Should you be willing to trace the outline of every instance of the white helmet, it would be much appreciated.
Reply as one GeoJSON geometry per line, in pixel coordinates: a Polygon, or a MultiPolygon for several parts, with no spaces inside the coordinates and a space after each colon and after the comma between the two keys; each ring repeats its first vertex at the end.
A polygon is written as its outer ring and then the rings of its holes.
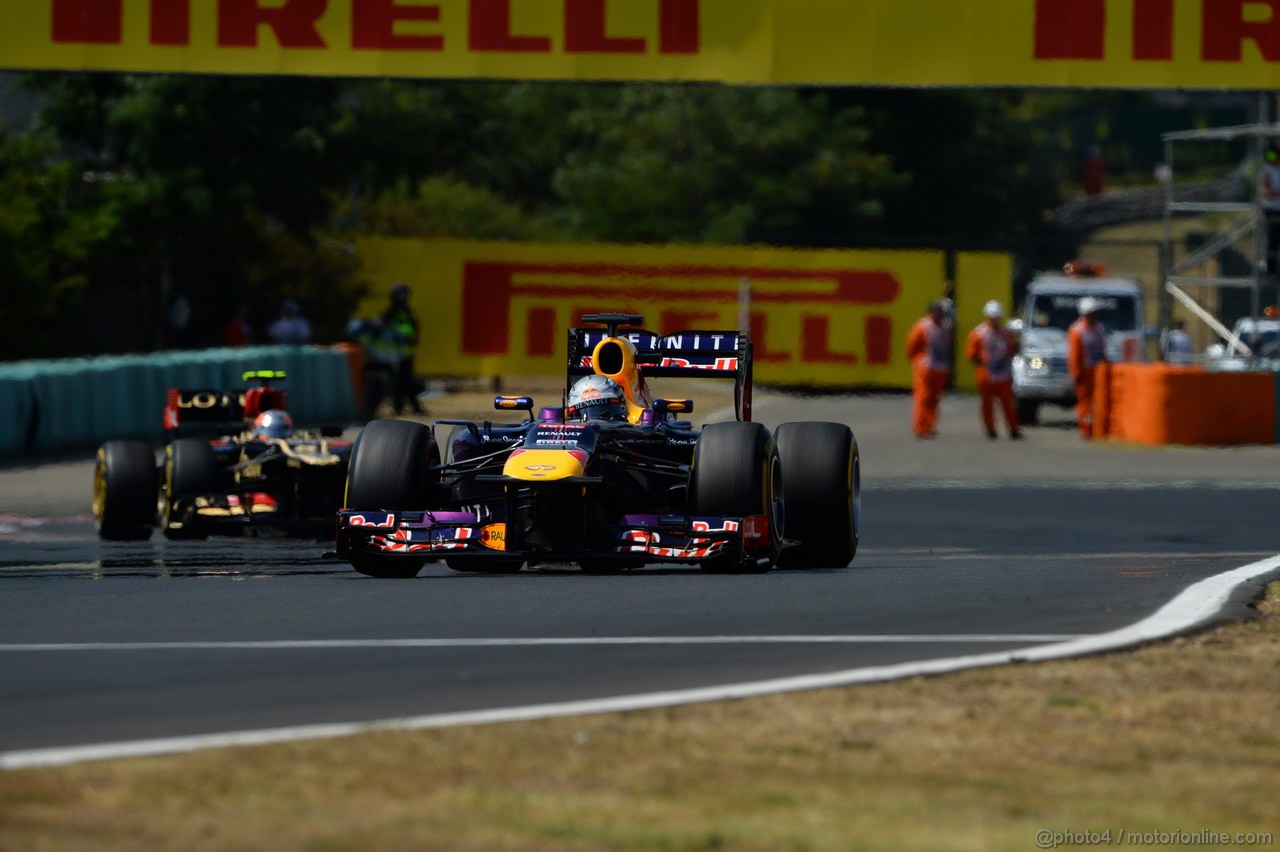
{"type": "Polygon", "coordinates": [[[1101,306],[1098,300],[1090,296],[1085,296],[1080,299],[1077,304],[1077,310],[1080,316],[1084,316],[1095,313],[1100,310],[1101,306]]]}
{"type": "Polygon", "coordinates": [[[622,421],[627,419],[625,400],[620,386],[610,379],[597,375],[590,375],[576,381],[569,392],[566,419],[570,421],[604,420],[609,421],[622,421]]]}
{"type": "Polygon", "coordinates": [[[988,318],[995,319],[1001,319],[1004,315],[1004,311],[1002,306],[997,300],[991,300],[986,303],[983,308],[983,315],[988,318]]]}

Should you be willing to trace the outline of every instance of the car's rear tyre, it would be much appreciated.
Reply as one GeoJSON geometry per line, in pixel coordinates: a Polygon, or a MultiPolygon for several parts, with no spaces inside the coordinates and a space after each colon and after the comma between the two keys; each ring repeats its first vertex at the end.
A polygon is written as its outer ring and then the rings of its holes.
{"type": "Polygon", "coordinates": [[[1040,404],[1039,400],[1018,398],[1016,401],[1017,409],[1020,425],[1035,425],[1038,423],[1040,404]]]}
{"type": "Polygon", "coordinates": [[[112,541],[133,541],[149,539],[152,534],[158,498],[158,474],[154,453],[148,442],[133,440],[107,441],[98,451],[93,483],[93,513],[99,538],[112,541]]]}
{"type": "Polygon", "coordinates": [[[691,515],[700,516],[748,517],[763,516],[767,517],[769,540],[766,559],[721,557],[701,562],[702,570],[714,573],[762,573],[768,571],[778,558],[785,522],[781,467],[773,437],[761,424],[750,422],[731,422],[707,425],[703,430],[695,447],[689,485],[691,515]]]}
{"type": "MultiPolygon", "coordinates": [[[[374,420],[364,427],[353,448],[348,469],[345,506],[351,509],[391,512],[428,509],[440,473],[431,469],[438,464],[438,452],[431,430],[423,424],[399,420],[374,420]]],[[[360,553],[351,555],[350,561],[355,570],[368,576],[386,579],[407,579],[416,577],[426,561],[426,557],[416,557],[360,553]]]]}
{"type": "Polygon", "coordinates": [[[353,446],[346,485],[346,507],[381,511],[420,510],[427,508],[440,474],[431,469],[438,464],[438,451],[430,428],[417,422],[400,420],[377,420],[365,425],[353,446]]]}
{"type": "Polygon", "coordinates": [[[166,447],[165,470],[165,497],[162,509],[162,531],[166,538],[173,540],[204,539],[209,535],[209,525],[201,521],[194,505],[194,498],[218,492],[219,488],[218,465],[212,449],[206,440],[192,438],[174,440],[166,447]]]}
{"type": "Polygon", "coordinates": [[[784,550],[779,561],[780,568],[845,568],[856,555],[860,531],[860,460],[858,444],[852,430],[843,424],[823,422],[795,422],[779,425],[774,434],[784,474],[784,498],[787,509],[786,539],[798,543],[784,550]]]}

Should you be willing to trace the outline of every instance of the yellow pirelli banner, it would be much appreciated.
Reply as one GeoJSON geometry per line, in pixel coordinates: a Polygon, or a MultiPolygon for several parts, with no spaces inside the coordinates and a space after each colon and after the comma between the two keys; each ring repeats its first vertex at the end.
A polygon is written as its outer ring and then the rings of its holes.
{"type": "MultiPolygon", "coordinates": [[[[386,306],[387,292],[394,281],[407,282],[423,329],[415,363],[421,374],[483,376],[556,375],[566,370],[566,332],[587,312],[623,312],[643,315],[647,329],[662,334],[695,329],[738,329],[745,325],[753,342],[756,380],[781,385],[911,387],[911,371],[904,351],[908,330],[946,288],[944,255],[937,251],[809,251],[753,247],[668,247],[383,239],[362,240],[358,249],[369,278],[380,283],[360,311],[362,317],[376,317],[386,306]]],[[[955,268],[958,352],[969,330],[981,322],[982,305],[993,298],[1009,305],[1011,258],[997,254],[961,254],[955,268]]],[[[960,358],[957,385],[973,388],[973,369],[960,358]]]]}
{"type": "Polygon", "coordinates": [[[1139,88],[1277,88],[1280,83],[1280,0],[5,0],[0,5],[0,67],[250,74],[588,80],[693,80],[735,83],[924,86],[1073,86],[1139,88]]]}

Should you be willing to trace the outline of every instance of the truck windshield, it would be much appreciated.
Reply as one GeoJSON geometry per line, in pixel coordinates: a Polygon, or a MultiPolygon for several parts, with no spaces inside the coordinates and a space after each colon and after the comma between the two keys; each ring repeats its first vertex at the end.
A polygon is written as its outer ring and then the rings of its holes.
{"type": "MultiPolygon", "coordinates": [[[[1066,331],[1078,318],[1077,305],[1083,294],[1036,294],[1032,300],[1031,325],[1035,328],[1055,328],[1066,331]]],[[[1102,307],[1098,315],[1099,320],[1107,331],[1133,331],[1137,329],[1137,312],[1134,298],[1126,295],[1093,295],[1094,299],[1101,303],[1102,307]]]]}

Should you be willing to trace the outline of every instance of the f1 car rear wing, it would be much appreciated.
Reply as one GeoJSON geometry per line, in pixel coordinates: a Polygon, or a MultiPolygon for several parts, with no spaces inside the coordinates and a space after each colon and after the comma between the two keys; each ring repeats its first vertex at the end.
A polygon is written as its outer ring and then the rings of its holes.
{"type": "Polygon", "coordinates": [[[164,416],[164,428],[169,432],[184,426],[210,427],[242,423],[244,418],[243,392],[227,392],[205,389],[185,389],[171,388],[168,393],[164,416]]]}
{"type": "Polygon", "coordinates": [[[628,340],[635,349],[635,367],[642,378],[680,377],[687,378],[718,378],[735,380],[735,406],[739,420],[751,420],[751,395],[753,368],[752,345],[747,335],[735,330],[691,330],[662,335],[637,327],[645,321],[642,316],[623,314],[590,314],[582,316],[582,321],[604,323],[608,328],[570,328],[568,334],[568,357],[567,374],[570,385],[575,378],[599,372],[591,357],[599,343],[612,337],[628,340]]]}
{"type": "Polygon", "coordinates": [[[261,380],[261,386],[238,391],[223,391],[207,389],[187,389],[171,388],[168,392],[164,416],[164,428],[169,432],[183,426],[193,426],[207,429],[219,426],[238,428],[268,409],[287,409],[287,394],[282,390],[269,386],[269,380],[286,378],[283,371],[250,371],[243,374],[244,381],[261,380]]]}

